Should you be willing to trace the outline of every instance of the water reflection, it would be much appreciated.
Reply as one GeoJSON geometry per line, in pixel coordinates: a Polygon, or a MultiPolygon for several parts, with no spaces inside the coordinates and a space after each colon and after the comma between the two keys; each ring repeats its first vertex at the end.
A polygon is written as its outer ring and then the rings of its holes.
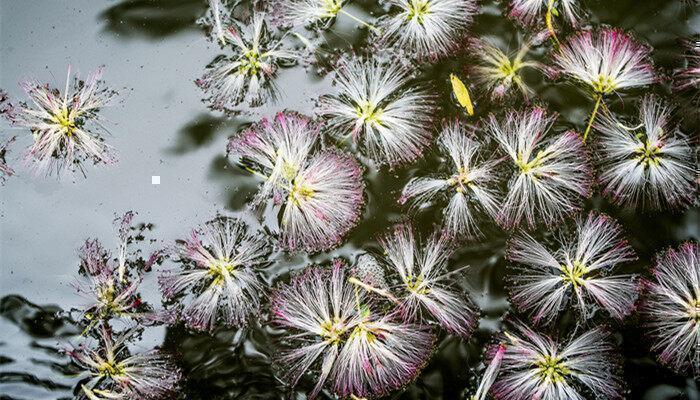
{"type": "Polygon", "coordinates": [[[199,0],[124,0],[110,7],[101,13],[99,17],[106,23],[105,29],[109,32],[125,38],[135,38],[139,37],[153,40],[172,35],[188,30],[194,30],[198,27],[193,23],[206,10],[206,2],[199,0]]]}

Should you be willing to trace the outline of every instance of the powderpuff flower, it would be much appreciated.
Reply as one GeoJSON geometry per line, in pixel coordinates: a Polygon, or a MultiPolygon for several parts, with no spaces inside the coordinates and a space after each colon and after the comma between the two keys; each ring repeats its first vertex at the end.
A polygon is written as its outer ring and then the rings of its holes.
{"type": "Polygon", "coordinates": [[[610,196],[619,205],[636,207],[640,205],[658,208],[683,206],[693,201],[698,188],[694,180],[698,173],[692,148],[687,140],[681,136],[669,126],[671,108],[653,95],[647,95],[642,100],[640,110],[639,125],[635,127],[628,127],[608,111],[604,112],[600,121],[595,124],[595,129],[600,133],[598,159],[600,172],[599,177],[604,193],[610,196]]]}
{"type": "Polygon", "coordinates": [[[345,0],[283,0],[279,6],[281,20],[286,24],[294,26],[302,26],[319,25],[323,28],[327,28],[342,10],[345,0]]]}
{"type": "Polygon", "coordinates": [[[687,51],[685,57],[687,64],[685,67],[675,72],[674,77],[674,89],[679,90],[697,89],[700,88],[700,40],[696,39],[694,40],[690,40],[686,43],[687,51]]]}
{"type": "Polygon", "coordinates": [[[528,68],[539,68],[539,64],[536,62],[524,60],[529,50],[529,46],[525,45],[515,54],[509,55],[494,45],[484,40],[478,40],[473,45],[475,51],[478,55],[478,60],[474,70],[478,82],[491,92],[491,98],[498,100],[503,98],[515,89],[519,90],[526,100],[533,94],[532,90],[523,80],[521,74],[523,69],[528,68]]]}
{"type": "MultiPolygon", "coordinates": [[[[385,256],[380,259],[389,274],[389,288],[390,298],[396,302],[402,316],[409,321],[418,321],[424,318],[426,313],[434,318],[448,332],[465,338],[469,336],[475,327],[478,319],[477,311],[467,296],[461,292],[450,279],[461,270],[447,271],[448,260],[454,251],[446,235],[434,234],[422,248],[416,240],[409,224],[399,224],[388,234],[378,240],[385,256]]],[[[361,282],[360,285],[372,291],[371,283],[361,282]]]]}
{"type": "Polygon", "coordinates": [[[140,399],[155,400],[176,393],[177,386],[182,377],[182,373],[166,355],[158,351],[152,351],[144,353],[131,354],[126,343],[136,334],[135,330],[127,331],[114,338],[107,327],[101,325],[97,343],[93,345],[82,344],[67,352],[72,361],[81,369],[80,377],[85,378],[78,398],[92,400],[121,400],[140,399]]]}
{"type": "Polygon", "coordinates": [[[417,377],[432,353],[435,337],[426,326],[400,322],[391,314],[379,317],[367,311],[362,320],[354,327],[339,354],[332,375],[334,390],[340,397],[372,398],[384,395],[390,391],[406,385],[417,377]]]}
{"type": "Polygon", "coordinates": [[[62,94],[58,88],[52,88],[35,80],[28,80],[20,83],[20,87],[26,92],[30,103],[22,102],[11,111],[12,123],[30,130],[35,141],[28,150],[27,161],[33,161],[36,171],[51,173],[54,169],[58,174],[64,170],[74,170],[78,168],[82,171],[82,162],[89,160],[96,164],[111,164],[115,162],[112,148],[103,141],[107,132],[104,123],[99,113],[102,108],[111,104],[118,93],[105,87],[102,80],[103,67],[99,68],[84,80],[79,79],[77,75],[71,80],[71,69],[69,66],[65,89],[62,94]]]}
{"type": "Polygon", "coordinates": [[[382,18],[378,24],[381,30],[380,41],[386,45],[402,50],[410,54],[414,54],[420,58],[438,58],[446,55],[456,48],[472,21],[477,9],[476,1],[472,0],[388,0],[388,5],[396,11],[382,18]]]}
{"type": "Polygon", "coordinates": [[[13,137],[8,140],[4,141],[0,146],[0,183],[4,183],[6,178],[11,176],[15,173],[14,169],[9,166],[6,161],[6,156],[8,149],[11,145],[16,139],[16,137],[13,137]]]}
{"type": "Polygon", "coordinates": [[[658,255],[653,270],[653,279],[645,282],[645,295],[642,304],[642,310],[649,333],[653,340],[652,350],[658,353],[659,361],[679,372],[691,370],[696,379],[700,379],[700,248],[697,243],[686,242],[677,249],[670,249],[658,255]]]}
{"type": "Polygon", "coordinates": [[[532,399],[553,400],[585,399],[588,393],[594,393],[597,399],[614,399],[622,397],[623,388],[619,373],[620,365],[615,361],[614,348],[605,332],[599,328],[590,330],[571,339],[565,343],[558,342],[547,336],[542,335],[521,324],[516,324],[512,332],[504,332],[503,343],[507,343],[497,378],[491,389],[492,395],[499,400],[528,400],[532,399]]]}
{"type": "Polygon", "coordinates": [[[569,131],[554,137],[548,136],[557,115],[548,116],[543,108],[535,108],[529,111],[508,113],[505,121],[500,122],[492,114],[485,127],[487,133],[493,137],[510,159],[515,172],[509,184],[509,189],[499,214],[499,222],[505,227],[514,227],[524,218],[531,227],[535,226],[537,216],[546,224],[551,224],[578,210],[580,196],[587,197],[591,195],[591,183],[589,166],[583,142],[575,132],[569,131]]]}
{"type": "Polygon", "coordinates": [[[621,320],[632,311],[637,296],[636,285],[632,276],[626,275],[609,276],[619,265],[635,259],[635,253],[624,238],[622,228],[617,222],[606,216],[590,213],[586,219],[577,221],[575,237],[571,240],[562,240],[560,248],[553,252],[527,234],[522,233],[514,237],[510,242],[507,253],[510,260],[524,266],[516,268],[511,278],[512,283],[511,294],[514,304],[522,311],[529,313],[535,323],[552,323],[573,302],[584,320],[590,317],[593,303],[608,312],[612,317],[621,320]]]}
{"type": "Polygon", "coordinates": [[[637,43],[630,36],[618,29],[606,29],[595,34],[589,31],[585,31],[578,34],[561,47],[560,52],[556,53],[553,60],[556,67],[563,74],[581,83],[591,91],[596,99],[594,108],[584,135],[584,141],[586,139],[600,107],[603,97],[627,89],[645,86],[654,82],[656,77],[649,59],[650,49],[637,43]]]}
{"type": "MultiPolygon", "coordinates": [[[[525,25],[531,25],[539,21],[542,14],[546,11],[547,24],[551,24],[550,19],[555,9],[553,0],[511,0],[510,5],[510,16],[516,19],[525,25]]],[[[558,0],[559,5],[569,23],[573,26],[577,25],[578,18],[577,5],[578,0],[558,0]]]]}
{"type": "Polygon", "coordinates": [[[385,65],[376,60],[353,60],[342,63],[336,70],[335,85],[337,89],[335,94],[320,97],[320,113],[329,118],[329,131],[340,140],[345,140],[349,135],[359,148],[361,153],[376,162],[387,163],[391,166],[408,163],[418,158],[431,141],[431,122],[435,100],[424,89],[409,86],[409,72],[397,63],[385,65]]]}
{"type": "Polygon", "coordinates": [[[220,216],[205,223],[198,229],[193,230],[189,238],[177,242],[172,252],[176,262],[181,264],[181,268],[168,271],[158,278],[165,300],[174,300],[183,306],[181,314],[186,325],[193,329],[203,331],[213,331],[217,326],[236,327],[246,324],[249,317],[259,310],[261,293],[266,289],[257,272],[267,261],[266,257],[271,252],[267,239],[260,234],[250,233],[246,224],[237,219],[220,216]]]}
{"type": "Polygon", "coordinates": [[[495,219],[499,208],[496,189],[498,181],[495,170],[500,161],[489,160],[485,161],[479,156],[482,147],[469,135],[468,128],[456,121],[444,125],[442,132],[438,138],[440,153],[449,160],[450,171],[442,176],[412,178],[403,189],[399,202],[401,204],[408,202],[414,208],[428,202],[449,199],[447,206],[443,209],[445,230],[451,235],[461,235],[472,236],[480,234],[476,219],[478,213],[485,213],[495,219]]]}
{"type": "MultiPolygon", "coordinates": [[[[320,369],[317,382],[310,396],[315,397],[323,387],[334,366],[342,345],[348,334],[361,320],[356,304],[356,298],[352,286],[346,283],[346,265],[341,259],[335,259],[331,268],[316,266],[307,267],[302,273],[292,278],[290,284],[283,284],[274,289],[271,294],[271,310],[274,324],[290,332],[286,341],[290,348],[279,357],[279,363],[284,366],[285,379],[293,385],[297,384],[301,377],[320,359],[320,369]]],[[[357,301],[363,301],[361,296],[357,301]]]]}
{"type": "Polygon", "coordinates": [[[283,40],[276,37],[268,29],[265,15],[261,13],[253,13],[252,22],[248,30],[239,27],[237,21],[231,20],[231,24],[222,34],[227,46],[234,52],[231,56],[220,56],[208,65],[205,74],[195,82],[208,96],[206,100],[212,109],[234,112],[238,112],[237,108],[242,102],[251,107],[257,107],[269,100],[275,101],[277,97],[277,90],[274,81],[279,67],[292,62],[297,58],[297,54],[283,45],[283,40]]]}
{"type": "Polygon", "coordinates": [[[295,113],[287,112],[278,114],[273,122],[264,119],[230,141],[228,147],[229,154],[239,156],[244,165],[251,165],[247,169],[264,178],[264,182],[253,203],[258,204],[272,196],[274,203],[283,205],[281,225],[282,234],[281,245],[288,250],[302,249],[311,252],[327,250],[338,245],[349,230],[355,226],[359,220],[364,200],[364,183],[362,179],[362,169],[354,157],[334,149],[325,149],[311,154],[318,137],[318,127],[313,125],[307,117],[295,113]]]}

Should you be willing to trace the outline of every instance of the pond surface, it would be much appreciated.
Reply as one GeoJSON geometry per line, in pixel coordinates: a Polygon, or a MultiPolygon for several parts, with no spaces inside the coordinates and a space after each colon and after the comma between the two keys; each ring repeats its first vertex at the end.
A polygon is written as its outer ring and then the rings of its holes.
{"type": "MultiPolygon", "coordinates": [[[[316,98],[329,91],[331,77],[301,66],[282,70],[277,80],[282,92],[281,101],[253,110],[252,114],[231,118],[208,110],[194,81],[220,50],[208,41],[194,22],[207,8],[202,0],[138,0],[116,1],[86,0],[0,0],[0,85],[15,99],[23,97],[16,82],[31,75],[62,88],[67,64],[84,74],[106,64],[105,80],[114,88],[123,88],[123,102],[102,111],[113,124],[108,142],[120,151],[117,167],[87,168],[87,178],[33,177],[23,168],[0,189],[0,399],[70,399],[76,382],[65,369],[69,362],[56,351],[77,333],[69,321],[56,313],[82,304],[72,287],[78,264],[76,250],[88,236],[99,238],[106,246],[116,242],[112,221],[115,215],[134,209],[137,222],[154,224],[145,247],[151,250],[167,245],[219,212],[239,216],[256,225],[246,206],[259,181],[225,159],[226,140],[241,126],[287,108],[313,116],[316,98]],[[160,185],[151,184],[151,176],[160,176],[160,185]]],[[[140,346],[146,348],[161,345],[177,354],[188,378],[184,387],[184,399],[204,399],[304,397],[301,391],[294,394],[273,376],[269,358],[274,332],[257,324],[247,332],[221,331],[214,336],[191,334],[181,328],[149,328],[140,346]]],[[[416,382],[391,398],[414,399],[459,399],[472,392],[479,376],[482,351],[510,308],[503,289],[505,232],[491,228],[483,240],[463,245],[451,261],[451,267],[470,265],[462,283],[483,312],[479,331],[468,341],[442,335],[435,354],[416,382]]],[[[623,28],[654,47],[654,64],[669,71],[680,63],[678,40],[700,33],[700,9],[680,0],[589,0],[587,4],[592,25],[606,24],[623,28]]],[[[375,237],[401,218],[404,209],[395,203],[398,193],[410,176],[437,168],[437,158],[432,154],[412,166],[391,171],[368,165],[366,176],[368,196],[364,218],[342,247],[326,254],[309,256],[278,253],[266,277],[270,282],[286,279],[291,271],[338,256],[353,260],[361,250],[376,245],[375,237]]],[[[623,354],[628,399],[700,399],[697,384],[658,365],[650,355],[637,320],[633,318],[623,326],[611,326],[623,354]]],[[[680,213],[638,213],[613,206],[596,196],[585,207],[609,213],[622,223],[640,259],[626,270],[644,274],[657,250],[698,237],[699,216],[697,207],[680,213]]],[[[571,85],[547,82],[539,73],[527,77],[543,102],[560,114],[560,125],[581,129],[593,103],[571,85]]],[[[493,37],[504,43],[517,43],[519,28],[502,15],[503,5],[485,1],[473,27],[477,35],[493,37]]],[[[459,111],[450,98],[449,73],[461,70],[469,59],[460,57],[423,70],[421,75],[444,100],[446,116],[459,111]]],[[[339,52],[349,52],[362,41],[354,21],[341,16],[327,36],[339,52]]],[[[154,273],[142,285],[145,300],[160,304],[154,273]]],[[[422,234],[428,234],[439,213],[426,212],[414,220],[422,234]]],[[[28,133],[3,126],[20,137],[9,157],[12,161],[31,140],[28,133]]],[[[349,6],[355,14],[366,17],[380,9],[367,0],[349,6]]],[[[622,99],[614,105],[621,112],[632,116],[638,111],[622,99]]],[[[478,114],[489,113],[487,101],[477,102],[478,114]]],[[[696,123],[685,121],[685,132],[698,131],[696,123]]],[[[533,50],[533,57],[543,58],[543,50],[533,50]]],[[[504,107],[523,106],[517,101],[504,107]]]]}

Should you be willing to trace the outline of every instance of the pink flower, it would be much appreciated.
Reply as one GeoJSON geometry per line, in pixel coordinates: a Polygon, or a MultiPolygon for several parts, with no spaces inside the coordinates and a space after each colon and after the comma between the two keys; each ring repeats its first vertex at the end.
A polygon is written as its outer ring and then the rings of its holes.
{"type": "Polygon", "coordinates": [[[695,39],[693,40],[688,40],[686,43],[687,52],[685,57],[687,64],[684,68],[677,70],[674,74],[674,89],[679,90],[700,89],[700,39],[695,39]]]}

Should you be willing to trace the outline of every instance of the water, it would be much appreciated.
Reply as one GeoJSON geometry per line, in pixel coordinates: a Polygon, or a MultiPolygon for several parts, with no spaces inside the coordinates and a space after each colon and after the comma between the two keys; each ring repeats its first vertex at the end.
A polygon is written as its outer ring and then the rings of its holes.
{"type": "MultiPolygon", "coordinates": [[[[87,237],[97,237],[107,245],[117,244],[111,223],[115,213],[137,210],[137,221],[155,224],[150,236],[158,240],[145,246],[154,249],[184,236],[190,228],[210,219],[217,211],[240,215],[254,223],[244,204],[256,189],[258,181],[225,160],[225,143],[238,127],[285,108],[312,114],[315,99],[329,89],[330,78],[299,67],[283,70],[277,81],[283,92],[280,103],[256,109],[253,115],[230,119],[209,111],[200,101],[202,94],[193,82],[219,52],[192,22],[206,9],[201,0],[56,1],[0,0],[0,85],[14,98],[22,97],[16,81],[32,75],[62,88],[68,63],[84,74],[102,64],[107,66],[105,80],[115,88],[124,88],[123,102],[102,112],[113,124],[108,142],[120,150],[120,163],[114,168],[88,168],[88,179],[34,178],[23,169],[0,189],[1,204],[0,255],[0,392],[2,399],[47,399],[70,398],[75,382],[57,349],[78,332],[71,322],[55,313],[81,304],[70,286],[78,270],[76,250],[87,237]],[[150,185],[153,174],[161,177],[161,185],[150,185]]],[[[221,331],[215,337],[191,334],[180,328],[150,328],[140,347],[149,348],[159,344],[175,353],[188,378],[183,389],[185,399],[272,398],[303,398],[302,392],[291,392],[274,377],[269,360],[274,332],[255,323],[248,332],[221,331]]],[[[474,387],[483,346],[499,328],[502,315],[510,309],[503,290],[505,233],[492,229],[485,240],[463,246],[452,260],[451,266],[471,265],[463,283],[484,314],[479,331],[467,342],[443,336],[435,354],[418,380],[392,398],[419,399],[459,399],[474,387]]],[[[592,24],[609,24],[632,31],[636,37],[655,46],[655,65],[668,69],[679,64],[677,39],[700,32],[700,13],[682,1],[588,1],[592,24]]],[[[376,235],[401,218],[402,208],[395,204],[396,194],[410,175],[436,167],[436,158],[431,155],[411,167],[392,171],[367,168],[368,206],[363,220],[340,249],[314,256],[275,254],[276,263],[266,272],[269,282],[286,279],[289,273],[313,261],[323,261],[340,255],[352,260],[361,248],[372,247],[376,235]]],[[[700,399],[697,384],[658,365],[649,355],[643,334],[633,317],[624,327],[611,326],[622,352],[629,399],[700,399]]],[[[640,259],[627,268],[633,272],[645,272],[655,251],[688,239],[698,239],[698,209],[676,214],[639,214],[616,208],[596,196],[586,206],[607,212],[622,222],[640,259]]],[[[580,128],[593,104],[575,88],[561,83],[548,85],[540,74],[527,77],[550,108],[561,113],[560,124],[580,128]]],[[[502,8],[488,0],[473,28],[475,32],[514,44],[519,30],[499,13],[502,8]]],[[[424,71],[423,78],[436,82],[448,113],[457,112],[447,96],[449,74],[460,69],[469,59],[454,59],[424,71]]],[[[344,52],[361,43],[353,21],[341,16],[327,39],[344,52]]],[[[364,16],[381,11],[372,1],[355,2],[350,11],[364,16]]],[[[159,300],[153,273],[144,284],[142,294],[155,305],[159,300]]],[[[415,218],[418,229],[426,235],[437,214],[425,213],[415,218]]],[[[14,159],[31,138],[23,131],[11,132],[21,136],[9,158],[14,159]]],[[[698,131],[695,122],[685,120],[685,132],[698,131]]],[[[488,109],[477,102],[477,110],[485,114],[488,109]]]]}

